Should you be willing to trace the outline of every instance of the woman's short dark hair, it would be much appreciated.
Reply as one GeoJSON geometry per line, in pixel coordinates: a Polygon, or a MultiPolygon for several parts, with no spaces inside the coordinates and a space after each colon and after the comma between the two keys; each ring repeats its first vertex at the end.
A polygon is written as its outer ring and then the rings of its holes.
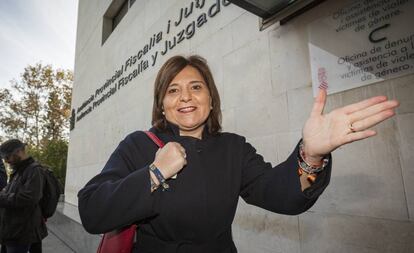
{"type": "Polygon", "coordinates": [[[221,120],[220,97],[211,72],[206,60],[200,56],[196,55],[192,55],[188,57],[180,56],[173,56],[165,62],[159,71],[156,78],[154,88],[154,97],[152,119],[152,125],[159,130],[164,131],[168,125],[165,116],[162,114],[163,110],[163,100],[165,96],[167,88],[176,75],[187,66],[192,66],[198,70],[203,78],[208,88],[212,100],[212,104],[213,109],[211,110],[207,120],[206,125],[210,134],[218,134],[221,130],[221,120]]]}

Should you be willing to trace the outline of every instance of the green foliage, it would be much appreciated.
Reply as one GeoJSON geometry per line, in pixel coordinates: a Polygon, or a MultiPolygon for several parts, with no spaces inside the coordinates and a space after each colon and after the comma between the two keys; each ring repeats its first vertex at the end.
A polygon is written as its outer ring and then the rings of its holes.
{"type": "Polygon", "coordinates": [[[52,168],[63,185],[65,180],[66,167],[69,133],[69,123],[71,104],[70,106],[73,80],[73,73],[69,70],[54,69],[49,65],[44,65],[39,63],[27,66],[24,70],[19,81],[12,80],[10,89],[0,89],[0,141],[12,138],[17,138],[28,144],[30,154],[40,162],[52,168]]]}
{"type": "Polygon", "coordinates": [[[34,146],[28,146],[28,153],[43,165],[47,166],[53,170],[55,175],[60,182],[63,187],[65,183],[66,169],[67,160],[68,142],[65,140],[51,140],[42,147],[41,149],[34,146]]]}
{"type": "Polygon", "coordinates": [[[69,125],[71,94],[71,89],[73,81],[73,75],[71,71],[67,70],[54,69],[49,65],[38,64],[27,66],[24,70],[19,81],[13,79],[11,89],[0,89],[0,125],[4,133],[9,137],[19,138],[30,144],[35,144],[38,148],[46,140],[68,139],[69,133],[69,125]]]}

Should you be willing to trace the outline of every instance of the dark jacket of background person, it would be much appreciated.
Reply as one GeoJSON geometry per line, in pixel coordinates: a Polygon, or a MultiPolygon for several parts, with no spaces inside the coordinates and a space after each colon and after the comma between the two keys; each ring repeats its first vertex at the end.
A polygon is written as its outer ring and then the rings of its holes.
{"type": "Polygon", "coordinates": [[[0,160],[0,190],[4,188],[7,184],[7,176],[4,164],[1,158],[0,160]]]}
{"type": "Polygon", "coordinates": [[[45,223],[41,213],[39,202],[42,196],[42,192],[43,178],[41,174],[40,168],[29,166],[36,161],[30,157],[21,162],[13,168],[13,172],[8,184],[0,193],[0,210],[1,214],[0,225],[0,243],[5,244],[13,243],[24,244],[29,244],[40,241],[47,236],[47,231],[45,223]]]}
{"type": "Polygon", "coordinates": [[[317,178],[316,182],[302,193],[298,173],[298,146],[286,161],[273,168],[270,163],[266,163],[251,145],[241,136],[229,133],[221,133],[215,136],[209,135],[205,127],[201,140],[191,137],[179,136],[178,126],[169,123],[169,131],[163,132],[151,129],[165,143],[172,141],[180,143],[186,150],[188,163],[175,179],[168,180],[171,189],[169,192],[159,189],[151,194],[148,167],[153,161],[158,147],[141,131],[134,132],[126,137],[111,155],[101,173],[90,180],[78,194],[80,215],[83,224],[88,232],[96,234],[107,232],[135,222],[139,223],[138,234],[138,244],[139,252],[174,252],[178,248],[187,250],[176,252],[237,252],[231,237],[231,227],[240,195],[246,202],[277,213],[293,215],[301,213],[310,208],[329,183],[331,170],[331,162],[317,178]],[[196,244],[204,245],[218,240],[220,245],[215,245],[215,250],[198,248],[196,244]]]}

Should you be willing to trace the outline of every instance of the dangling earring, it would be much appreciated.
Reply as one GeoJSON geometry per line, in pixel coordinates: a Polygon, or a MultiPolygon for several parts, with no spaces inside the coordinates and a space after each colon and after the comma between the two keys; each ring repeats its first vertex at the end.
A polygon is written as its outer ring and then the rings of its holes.
{"type": "Polygon", "coordinates": [[[165,113],[166,112],[162,111],[162,114],[165,115],[165,113]]]}

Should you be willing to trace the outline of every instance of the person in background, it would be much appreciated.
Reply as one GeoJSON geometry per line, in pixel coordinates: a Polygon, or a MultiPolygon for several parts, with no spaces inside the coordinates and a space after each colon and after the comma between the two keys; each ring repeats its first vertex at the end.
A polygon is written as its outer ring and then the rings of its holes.
{"type": "Polygon", "coordinates": [[[90,180],[78,194],[80,218],[87,232],[98,234],[121,228],[133,223],[139,224],[134,252],[144,253],[155,252],[159,253],[186,252],[209,253],[233,253],[237,251],[233,241],[231,228],[240,195],[248,203],[280,214],[297,215],[307,210],[313,205],[329,183],[332,161],[330,153],[340,146],[376,135],[371,127],[394,115],[393,109],[398,106],[398,102],[390,100],[383,96],[375,97],[337,109],[327,114],[323,113],[327,95],[325,90],[321,90],[315,100],[311,114],[303,129],[302,137],[287,160],[274,167],[264,161],[253,146],[242,136],[221,131],[221,114],[220,99],[213,77],[205,59],[199,56],[174,56],[166,61],[159,71],[155,81],[151,131],[167,144],[160,150],[142,130],[130,134],[119,144],[100,173],[90,180]]]}
{"type": "Polygon", "coordinates": [[[25,144],[17,139],[11,139],[0,145],[0,154],[2,159],[11,166],[12,171],[9,182],[5,188],[0,193],[0,242],[6,249],[6,253],[27,253],[32,244],[36,244],[39,251],[39,243],[41,253],[41,240],[47,236],[46,225],[42,215],[39,203],[42,196],[43,188],[43,177],[40,170],[41,168],[37,166],[35,160],[26,153],[25,144]]]}
{"type": "Polygon", "coordinates": [[[2,159],[0,159],[0,190],[2,190],[7,184],[7,175],[6,171],[5,166],[2,159]]]}

